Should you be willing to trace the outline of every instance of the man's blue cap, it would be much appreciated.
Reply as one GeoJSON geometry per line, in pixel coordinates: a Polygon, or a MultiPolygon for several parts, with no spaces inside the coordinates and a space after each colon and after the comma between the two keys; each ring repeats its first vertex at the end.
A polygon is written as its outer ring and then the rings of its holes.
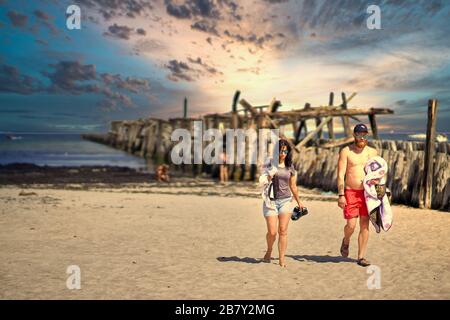
{"type": "Polygon", "coordinates": [[[357,124],[354,128],[354,133],[357,133],[364,132],[368,133],[368,129],[365,124],[361,123],[359,124],[357,124]]]}

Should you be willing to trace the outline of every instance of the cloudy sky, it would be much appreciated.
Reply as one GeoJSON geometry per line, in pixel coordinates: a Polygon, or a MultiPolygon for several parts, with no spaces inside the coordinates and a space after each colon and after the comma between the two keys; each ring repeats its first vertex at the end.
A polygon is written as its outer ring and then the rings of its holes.
{"type": "Polygon", "coordinates": [[[437,98],[439,102],[438,131],[450,132],[450,1],[440,0],[411,1],[407,0],[376,1],[338,0],[248,0],[90,0],[52,1],[0,0],[0,131],[58,131],[65,132],[106,131],[110,120],[152,117],[166,118],[182,116],[182,98],[188,97],[190,115],[229,111],[235,90],[241,90],[241,96],[254,105],[267,104],[274,97],[282,101],[284,111],[302,107],[307,101],[314,106],[327,104],[329,91],[335,91],[337,102],[341,92],[359,92],[349,107],[369,107],[392,108],[396,115],[379,117],[381,130],[410,131],[424,131],[426,124],[426,107],[428,98],[437,98]],[[66,9],[71,4],[77,4],[81,10],[81,30],[69,30],[66,26],[66,9]],[[368,30],[366,23],[368,16],[367,7],[372,4],[380,5],[382,30],[368,30]]]}

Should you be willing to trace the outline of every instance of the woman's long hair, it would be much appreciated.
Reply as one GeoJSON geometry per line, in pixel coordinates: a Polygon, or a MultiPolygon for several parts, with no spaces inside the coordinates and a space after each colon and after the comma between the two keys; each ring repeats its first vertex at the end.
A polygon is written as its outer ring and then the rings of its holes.
{"type": "Polygon", "coordinates": [[[291,166],[292,166],[292,147],[289,141],[285,139],[280,139],[279,142],[279,153],[281,153],[281,150],[283,146],[286,146],[288,151],[288,153],[286,157],[285,158],[285,167],[287,168],[291,166]]]}

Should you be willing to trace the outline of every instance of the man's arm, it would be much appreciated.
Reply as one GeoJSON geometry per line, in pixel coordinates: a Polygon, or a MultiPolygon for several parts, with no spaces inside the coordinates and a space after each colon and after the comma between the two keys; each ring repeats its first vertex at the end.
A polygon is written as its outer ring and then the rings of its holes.
{"type": "Polygon", "coordinates": [[[345,175],[347,164],[347,156],[348,150],[347,146],[340,151],[339,156],[337,172],[337,182],[338,192],[339,196],[344,194],[345,186],[345,175]]]}

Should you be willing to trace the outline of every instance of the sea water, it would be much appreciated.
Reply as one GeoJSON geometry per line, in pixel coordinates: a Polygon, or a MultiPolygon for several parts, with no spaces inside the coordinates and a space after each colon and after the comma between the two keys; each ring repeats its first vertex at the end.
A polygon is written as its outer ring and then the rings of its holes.
{"type": "Polygon", "coordinates": [[[14,133],[12,140],[8,138],[6,133],[0,133],[0,164],[19,163],[30,163],[38,165],[59,166],[82,166],[86,165],[105,166],[121,166],[138,169],[144,169],[148,167],[145,159],[140,157],[134,156],[122,151],[97,143],[82,139],[80,134],[50,133],[14,133]]]}

